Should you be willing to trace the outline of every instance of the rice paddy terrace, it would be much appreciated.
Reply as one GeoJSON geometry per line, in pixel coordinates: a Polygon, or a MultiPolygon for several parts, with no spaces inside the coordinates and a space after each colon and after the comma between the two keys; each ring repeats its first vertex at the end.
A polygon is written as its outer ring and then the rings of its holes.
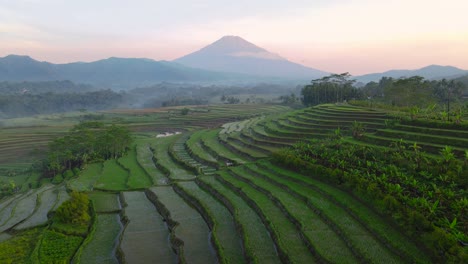
{"type": "MultiPolygon", "coordinates": [[[[44,239],[46,233],[31,227],[46,228],[47,212],[51,211],[67,198],[67,190],[86,192],[92,201],[95,213],[91,233],[76,244],[65,259],[80,263],[332,263],[430,263],[434,261],[424,248],[394,224],[354,195],[313,176],[291,171],[274,163],[269,157],[272,153],[301,141],[345,135],[342,141],[357,145],[369,145],[390,148],[395,144],[418,145],[430,155],[437,155],[443,147],[450,146],[457,157],[462,157],[468,148],[468,131],[436,128],[391,122],[386,113],[352,106],[323,105],[316,107],[293,111],[281,106],[243,107],[234,108],[220,107],[201,108],[188,115],[181,115],[165,112],[155,117],[156,110],[124,113],[117,111],[107,114],[132,128],[136,136],[136,144],[124,157],[99,163],[88,164],[80,174],[60,185],[45,184],[38,188],[0,200],[0,241],[0,246],[14,244],[17,238],[27,242],[16,260],[33,255],[41,259],[41,244],[31,242],[38,238],[44,239]],[[363,125],[363,135],[356,139],[351,137],[356,121],[363,125]]],[[[0,144],[9,144],[5,139],[0,144]]]]}

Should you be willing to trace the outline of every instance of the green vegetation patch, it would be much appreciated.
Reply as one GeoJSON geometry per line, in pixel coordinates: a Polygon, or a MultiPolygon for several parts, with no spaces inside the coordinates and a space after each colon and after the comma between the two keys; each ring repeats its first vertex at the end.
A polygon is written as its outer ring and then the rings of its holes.
{"type": "Polygon", "coordinates": [[[271,180],[267,180],[241,168],[233,168],[232,170],[238,178],[248,181],[250,185],[257,189],[261,190],[272,197],[271,199],[275,199],[277,203],[281,203],[284,209],[287,213],[288,218],[294,219],[296,225],[307,239],[307,240],[316,251],[320,257],[332,263],[359,263],[359,261],[348,247],[344,240],[340,239],[343,234],[336,234],[333,229],[324,222],[320,215],[315,212],[304,200],[296,196],[284,188],[274,185],[271,180]]]}
{"type": "Polygon", "coordinates": [[[220,179],[227,187],[237,188],[237,192],[241,195],[244,200],[257,211],[273,237],[278,248],[281,259],[288,260],[294,263],[317,263],[312,253],[302,239],[298,229],[287,217],[277,205],[266,195],[257,190],[247,183],[234,178],[233,176],[225,172],[219,172],[220,179]]]}
{"type": "Polygon", "coordinates": [[[152,186],[152,182],[150,177],[147,173],[137,161],[136,151],[136,147],[134,146],[122,157],[118,159],[118,163],[127,170],[129,171],[129,177],[127,182],[127,186],[131,189],[139,189],[148,187],[152,186]]]}
{"type": "Polygon", "coordinates": [[[180,135],[175,135],[167,137],[159,138],[155,139],[152,143],[152,148],[154,149],[154,153],[157,165],[162,167],[166,169],[169,173],[169,178],[175,180],[189,180],[194,178],[196,176],[192,173],[185,169],[174,161],[171,157],[168,152],[171,145],[178,139],[180,135]]]}
{"type": "Polygon", "coordinates": [[[139,140],[136,148],[137,154],[137,161],[151,178],[154,185],[163,185],[167,184],[167,178],[162,171],[155,166],[153,159],[153,153],[150,147],[150,140],[139,140]]]}
{"type": "Polygon", "coordinates": [[[81,171],[78,177],[69,181],[68,183],[68,187],[73,190],[76,191],[91,191],[93,188],[93,186],[97,180],[98,180],[102,173],[103,165],[102,163],[90,163],[92,164],[87,164],[85,170],[81,171]]]}
{"type": "Polygon", "coordinates": [[[15,263],[28,263],[30,256],[35,248],[37,243],[40,239],[43,232],[43,228],[35,228],[27,230],[18,233],[13,237],[7,240],[0,243],[0,263],[14,264],[15,263]]]}
{"type": "Polygon", "coordinates": [[[119,165],[115,159],[111,159],[104,162],[104,164],[102,172],[101,177],[99,177],[94,186],[97,189],[108,190],[119,191],[128,189],[127,182],[129,175],[128,171],[126,171],[123,167],[119,165]]]}
{"type": "Polygon", "coordinates": [[[185,259],[200,263],[211,263],[216,262],[216,258],[209,240],[209,228],[200,214],[194,209],[184,202],[184,200],[170,187],[152,187],[150,190],[156,195],[158,199],[168,210],[172,219],[180,224],[175,229],[175,235],[184,242],[183,250],[185,259]]]}
{"type": "Polygon", "coordinates": [[[223,185],[211,176],[206,176],[199,179],[199,183],[203,188],[211,193],[215,197],[221,201],[227,206],[233,215],[236,225],[240,227],[245,253],[249,260],[255,263],[281,263],[275,246],[268,232],[257,213],[240,197],[232,190],[223,185]]]}
{"type": "Polygon", "coordinates": [[[39,254],[38,252],[40,263],[69,263],[83,240],[83,237],[77,236],[65,235],[59,232],[51,230],[46,230],[43,235],[40,243],[39,254]]]}
{"type": "Polygon", "coordinates": [[[119,238],[122,228],[120,221],[120,216],[117,214],[96,214],[95,230],[89,241],[84,247],[81,253],[78,263],[82,263],[85,264],[90,263],[111,264],[115,264],[119,263],[116,257],[116,247],[118,246],[119,238]]]}
{"type": "Polygon", "coordinates": [[[177,184],[187,195],[189,202],[196,200],[199,208],[205,216],[211,220],[213,239],[217,248],[221,263],[244,263],[246,262],[243,256],[243,251],[241,245],[241,240],[238,233],[232,216],[226,207],[209,194],[204,191],[194,182],[182,182],[177,184]]]}
{"type": "Polygon", "coordinates": [[[121,210],[121,207],[118,194],[103,192],[93,192],[89,194],[89,198],[93,201],[94,208],[97,213],[104,213],[115,212],[121,210]]]}

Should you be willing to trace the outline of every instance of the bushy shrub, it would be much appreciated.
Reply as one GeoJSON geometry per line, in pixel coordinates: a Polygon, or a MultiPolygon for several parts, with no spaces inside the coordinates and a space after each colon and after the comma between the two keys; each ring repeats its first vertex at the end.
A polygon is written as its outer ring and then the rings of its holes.
{"type": "Polygon", "coordinates": [[[89,208],[89,199],[87,195],[83,193],[75,192],[71,192],[71,199],[65,202],[57,209],[56,214],[57,219],[64,223],[73,224],[86,224],[90,221],[89,208]]]}

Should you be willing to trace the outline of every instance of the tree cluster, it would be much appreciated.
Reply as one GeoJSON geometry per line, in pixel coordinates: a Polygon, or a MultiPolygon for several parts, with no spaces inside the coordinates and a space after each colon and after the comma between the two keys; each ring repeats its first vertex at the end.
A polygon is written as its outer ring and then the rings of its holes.
{"type": "Polygon", "coordinates": [[[240,103],[240,99],[236,97],[232,96],[227,96],[223,94],[220,99],[223,102],[227,104],[236,104],[240,103]]]}
{"type": "Polygon", "coordinates": [[[38,114],[59,113],[57,112],[75,111],[81,109],[89,109],[96,110],[112,108],[119,105],[122,101],[122,94],[117,93],[110,90],[100,90],[102,91],[97,91],[82,93],[56,93],[50,92],[38,94],[27,93],[21,94],[12,94],[0,95],[0,117],[18,117],[38,114]]]}
{"type": "Polygon", "coordinates": [[[387,103],[398,106],[422,106],[434,103],[448,104],[451,101],[457,101],[461,99],[463,95],[467,91],[467,87],[461,82],[453,80],[448,81],[444,79],[442,80],[434,80],[430,81],[418,76],[412,76],[414,77],[395,79],[388,77],[384,77],[378,82],[368,82],[362,89],[363,93],[370,98],[381,100],[387,103]]]}
{"type": "Polygon", "coordinates": [[[307,106],[311,106],[326,103],[342,102],[348,100],[355,99],[359,99],[363,96],[358,88],[353,87],[354,80],[350,79],[351,75],[348,73],[344,73],[340,74],[332,74],[329,76],[324,77],[320,79],[312,80],[311,84],[307,85],[303,88],[301,92],[302,100],[303,104],[307,106]]]}
{"type": "Polygon", "coordinates": [[[291,95],[283,95],[278,98],[280,100],[281,104],[290,105],[292,105],[298,102],[299,100],[299,98],[293,93],[289,94],[291,95]]]}
{"type": "Polygon", "coordinates": [[[125,153],[132,143],[130,132],[126,127],[114,125],[106,126],[103,123],[94,121],[81,123],[75,126],[64,136],[56,139],[49,144],[49,151],[44,166],[46,176],[54,176],[65,171],[78,167],[90,161],[97,160],[103,160],[120,157],[125,153]]]}
{"type": "Polygon", "coordinates": [[[6,95],[23,94],[32,94],[55,93],[82,93],[91,91],[96,90],[93,86],[85,84],[76,84],[70,81],[67,80],[63,81],[44,81],[32,82],[28,81],[18,82],[8,82],[6,81],[0,82],[0,94],[6,95]]]}

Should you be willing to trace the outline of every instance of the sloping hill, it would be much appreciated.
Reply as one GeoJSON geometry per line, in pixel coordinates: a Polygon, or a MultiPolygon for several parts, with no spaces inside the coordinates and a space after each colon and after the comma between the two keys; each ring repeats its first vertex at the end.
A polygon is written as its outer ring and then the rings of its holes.
{"type": "Polygon", "coordinates": [[[132,58],[115,58],[115,57],[88,63],[77,62],[65,64],[54,64],[47,62],[40,62],[27,56],[10,55],[0,59],[0,81],[42,81],[69,80],[80,83],[85,83],[116,88],[125,88],[152,84],[156,82],[167,81],[211,81],[224,79],[232,77],[229,74],[213,72],[187,67],[176,63],[164,61],[156,61],[148,59],[132,58]]]}
{"type": "Polygon", "coordinates": [[[397,78],[406,77],[419,76],[423,77],[427,79],[437,79],[450,78],[468,73],[468,71],[464,70],[451,66],[430,65],[429,66],[414,70],[392,70],[381,73],[374,73],[355,77],[357,81],[366,83],[373,81],[379,81],[383,77],[388,77],[397,78]]]}

